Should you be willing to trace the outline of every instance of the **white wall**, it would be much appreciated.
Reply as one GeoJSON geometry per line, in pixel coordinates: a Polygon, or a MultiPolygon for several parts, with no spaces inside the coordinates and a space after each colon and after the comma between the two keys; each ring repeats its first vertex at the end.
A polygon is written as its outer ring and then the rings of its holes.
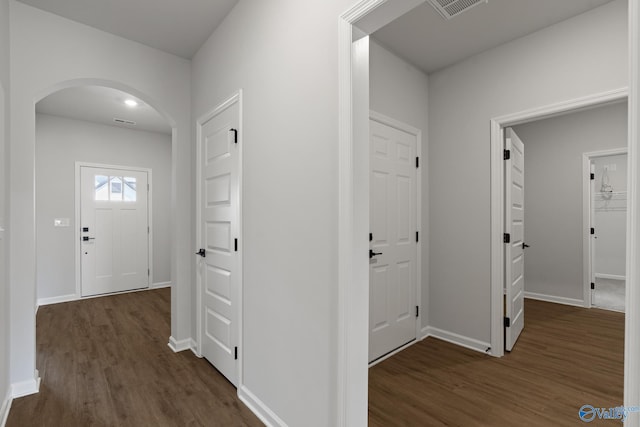
{"type": "Polygon", "coordinates": [[[594,210],[594,223],[596,231],[596,238],[594,248],[594,273],[598,278],[602,275],[624,277],[626,273],[626,227],[627,205],[627,154],[595,158],[593,162],[595,169],[594,210]]]}
{"type": "Polygon", "coordinates": [[[171,300],[172,308],[171,331],[173,339],[186,340],[191,338],[190,299],[192,289],[191,266],[194,261],[192,229],[190,107],[190,62],[185,60],[28,6],[14,0],[11,4],[11,177],[10,194],[12,226],[10,232],[11,336],[11,382],[25,393],[36,391],[35,355],[36,254],[35,237],[35,102],[56,90],[73,85],[88,84],[111,86],[138,97],[167,117],[174,127],[174,138],[172,146],[172,221],[171,230],[173,241],[171,269],[173,287],[171,300]]]}
{"type": "Polygon", "coordinates": [[[170,263],[170,248],[171,135],[134,130],[43,114],[36,115],[36,212],[37,258],[37,301],[76,294],[75,277],[75,210],[75,161],[113,165],[148,168],[152,170],[152,189],[153,271],[153,283],[169,282],[171,278],[170,263]],[[54,218],[70,218],[70,227],[54,227],[54,218]]]}
{"type": "MultiPolygon", "coordinates": [[[[9,45],[10,34],[9,23],[9,0],[0,0],[0,229],[8,228],[7,214],[8,208],[6,190],[8,174],[7,151],[9,131],[9,110],[8,106],[10,50],[9,45]]],[[[0,230],[0,425],[6,410],[10,395],[9,384],[9,291],[7,266],[8,242],[5,231],[0,230]]]]}
{"type": "Polygon", "coordinates": [[[429,274],[428,263],[429,258],[428,245],[429,240],[428,227],[428,173],[424,166],[428,165],[428,135],[427,131],[428,109],[428,77],[421,71],[382,46],[372,39],[370,43],[370,106],[371,110],[412,126],[422,131],[422,216],[421,221],[422,239],[422,257],[420,261],[422,265],[421,321],[424,328],[428,325],[428,296],[429,292],[428,283],[429,274]]]}
{"type": "Polygon", "coordinates": [[[208,112],[239,88],[243,89],[244,168],[243,195],[244,276],[243,361],[243,384],[239,385],[241,395],[253,394],[258,405],[262,404],[290,426],[326,426],[335,424],[337,387],[337,296],[338,122],[338,16],[356,1],[350,0],[332,0],[313,2],[294,0],[255,1],[241,0],[193,59],[193,121],[208,112]]]}
{"type": "Polygon", "coordinates": [[[490,340],[490,123],[491,118],[627,86],[627,3],[623,0],[617,0],[584,14],[483,53],[429,76],[429,172],[430,186],[430,325],[488,344],[490,340]]]}
{"type": "MultiPolygon", "coordinates": [[[[612,105],[521,125],[513,128],[525,145],[525,242],[531,246],[526,250],[525,263],[525,291],[549,296],[569,298],[582,301],[584,294],[583,261],[583,175],[582,154],[588,152],[627,147],[627,106],[625,102],[612,105]]],[[[626,180],[626,165],[623,172],[622,182],[626,180]]],[[[624,243],[623,239],[622,262],[624,267],[624,243]]]]}

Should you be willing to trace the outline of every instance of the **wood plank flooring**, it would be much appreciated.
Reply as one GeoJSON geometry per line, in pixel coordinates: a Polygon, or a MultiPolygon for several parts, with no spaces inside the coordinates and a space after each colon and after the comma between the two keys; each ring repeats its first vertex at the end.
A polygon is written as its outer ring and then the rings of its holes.
{"type": "Polygon", "coordinates": [[[42,380],[39,394],[14,400],[7,423],[7,427],[44,426],[60,427],[87,426],[262,426],[261,422],[238,400],[235,388],[209,364],[187,351],[175,355],[166,344],[170,335],[170,289],[156,290],[105,297],[41,307],[37,315],[37,364],[42,380]]]}
{"type": "MultiPolygon", "coordinates": [[[[500,360],[435,339],[428,338],[370,369],[369,378],[369,426],[376,426],[573,426],[586,425],[578,418],[578,410],[584,404],[605,408],[621,406],[623,401],[624,325],[624,314],[596,309],[586,309],[530,300],[525,300],[525,328],[513,351],[500,360]]],[[[601,421],[596,419],[588,425],[620,426],[619,421],[601,421]]]]}

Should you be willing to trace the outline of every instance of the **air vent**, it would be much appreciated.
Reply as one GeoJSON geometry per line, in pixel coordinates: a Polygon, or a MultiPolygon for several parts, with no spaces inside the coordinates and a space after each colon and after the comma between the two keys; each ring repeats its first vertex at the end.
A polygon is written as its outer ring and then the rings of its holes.
{"type": "Polygon", "coordinates": [[[427,0],[440,14],[442,16],[447,19],[450,19],[478,5],[487,3],[489,0],[427,0]]]}
{"type": "Polygon", "coordinates": [[[134,126],[137,124],[136,122],[124,119],[116,118],[114,118],[113,121],[119,124],[122,124],[134,126]]]}

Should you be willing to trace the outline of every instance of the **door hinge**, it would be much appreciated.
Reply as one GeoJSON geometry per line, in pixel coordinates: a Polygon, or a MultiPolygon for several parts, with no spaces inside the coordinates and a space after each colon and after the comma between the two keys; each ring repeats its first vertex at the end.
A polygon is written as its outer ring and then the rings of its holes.
{"type": "Polygon", "coordinates": [[[148,234],[150,234],[150,226],[148,226],[148,234]]]}
{"type": "Polygon", "coordinates": [[[593,235],[595,234],[595,229],[596,228],[592,227],[590,229],[590,234],[593,235]]]}
{"type": "Polygon", "coordinates": [[[419,231],[416,231],[416,242],[419,242],[419,231]]]}
{"type": "Polygon", "coordinates": [[[237,345],[234,349],[234,360],[237,360],[238,358],[238,349],[237,345]]]}
{"type": "Polygon", "coordinates": [[[595,283],[591,282],[593,283],[590,283],[590,286],[592,290],[595,290],[595,283]]]}
{"type": "Polygon", "coordinates": [[[150,190],[150,184],[147,184],[147,189],[149,193],[150,190]]]}
{"type": "Polygon", "coordinates": [[[369,241],[372,242],[373,240],[373,233],[369,233],[369,241]]]}
{"type": "Polygon", "coordinates": [[[234,143],[238,144],[238,130],[233,128],[229,130],[231,131],[229,132],[233,132],[234,134],[234,143]]]}
{"type": "Polygon", "coordinates": [[[419,306],[416,306],[416,317],[419,317],[419,306]]]}
{"type": "Polygon", "coordinates": [[[148,276],[150,276],[150,269],[148,269],[148,276]]]}
{"type": "Polygon", "coordinates": [[[509,327],[511,326],[511,322],[509,317],[505,317],[504,320],[504,325],[505,327],[509,327]]]}
{"type": "Polygon", "coordinates": [[[595,175],[594,173],[590,173],[590,180],[595,180],[595,175]]]}
{"type": "Polygon", "coordinates": [[[238,250],[238,240],[236,237],[234,240],[234,251],[237,252],[238,250]]]}
{"type": "Polygon", "coordinates": [[[503,158],[506,162],[506,160],[510,160],[511,156],[511,154],[510,150],[504,149],[503,154],[503,158]]]}
{"type": "Polygon", "coordinates": [[[511,237],[509,233],[504,233],[503,236],[503,242],[506,243],[510,243],[511,241],[511,237]]]}
{"type": "Polygon", "coordinates": [[[416,157],[416,168],[419,168],[419,162],[420,164],[419,160],[419,157],[416,157]]]}

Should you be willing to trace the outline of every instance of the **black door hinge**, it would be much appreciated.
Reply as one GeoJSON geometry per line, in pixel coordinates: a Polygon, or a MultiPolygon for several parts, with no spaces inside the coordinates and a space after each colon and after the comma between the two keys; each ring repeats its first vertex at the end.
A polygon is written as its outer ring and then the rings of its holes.
{"type": "Polygon", "coordinates": [[[595,175],[594,173],[590,173],[590,180],[595,180],[595,175]]]}
{"type": "Polygon", "coordinates": [[[416,157],[416,168],[419,168],[419,157],[416,157]]]}
{"type": "Polygon", "coordinates": [[[238,240],[236,237],[234,240],[234,251],[237,252],[238,250],[238,240]]]}
{"type": "Polygon", "coordinates": [[[234,360],[237,360],[238,358],[238,349],[237,345],[234,349],[234,360]]]}
{"type": "Polygon", "coordinates": [[[416,317],[419,317],[419,306],[416,306],[416,317]]]}
{"type": "Polygon", "coordinates": [[[593,235],[595,234],[595,228],[591,227],[593,228],[590,228],[590,234],[593,235]]]}
{"type": "Polygon", "coordinates": [[[503,238],[503,242],[506,243],[510,243],[511,241],[511,237],[509,233],[504,233],[503,238]]]}
{"type": "Polygon", "coordinates": [[[504,326],[506,327],[510,327],[511,325],[510,318],[506,317],[504,319],[504,326]]]}
{"type": "Polygon", "coordinates": [[[373,233],[369,233],[369,241],[372,242],[373,240],[373,233]]]}
{"type": "Polygon", "coordinates": [[[229,130],[231,131],[229,132],[233,132],[234,134],[234,143],[238,144],[238,130],[233,128],[229,130]]]}
{"type": "Polygon", "coordinates": [[[595,288],[595,283],[592,282],[590,285],[592,290],[596,289],[595,288]]]}
{"type": "Polygon", "coordinates": [[[509,160],[511,158],[511,154],[510,150],[505,149],[503,152],[503,159],[505,160],[509,160]]]}
{"type": "Polygon", "coordinates": [[[416,231],[416,242],[419,242],[419,231],[416,231]]]}

